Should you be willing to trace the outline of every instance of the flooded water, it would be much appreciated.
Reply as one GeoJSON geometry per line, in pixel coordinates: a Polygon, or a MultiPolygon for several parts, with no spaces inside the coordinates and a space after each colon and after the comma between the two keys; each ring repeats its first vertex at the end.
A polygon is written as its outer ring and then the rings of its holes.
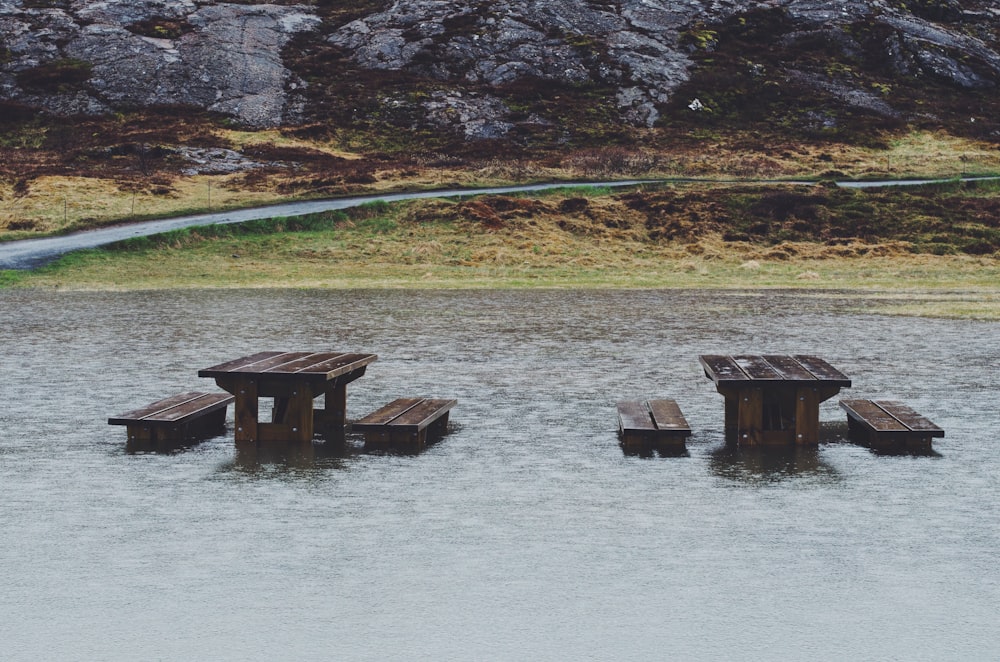
{"type": "Polygon", "coordinates": [[[857,312],[849,297],[708,292],[426,292],[226,291],[222,292],[76,293],[0,292],[0,327],[5,349],[0,386],[0,568],[0,639],[5,660],[255,659],[392,660],[996,659],[1000,646],[1000,445],[1000,325],[991,323],[884,317],[857,312]],[[181,390],[217,388],[197,370],[260,350],[374,351],[380,358],[348,391],[348,417],[354,419],[399,396],[457,397],[449,434],[419,455],[363,454],[360,440],[349,435],[345,446],[319,445],[317,457],[258,462],[235,454],[231,412],[227,434],[170,454],[126,454],[124,429],[107,425],[107,418],[181,390]],[[822,405],[821,447],[796,453],[732,453],[723,444],[723,401],[697,363],[705,353],[809,353],[821,356],[854,379],[845,396],[902,399],[947,430],[932,456],[884,456],[846,442],[845,417],[833,398],[822,405]],[[629,457],[617,446],[615,404],[620,398],[675,397],[694,429],[687,457],[629,457]]]}

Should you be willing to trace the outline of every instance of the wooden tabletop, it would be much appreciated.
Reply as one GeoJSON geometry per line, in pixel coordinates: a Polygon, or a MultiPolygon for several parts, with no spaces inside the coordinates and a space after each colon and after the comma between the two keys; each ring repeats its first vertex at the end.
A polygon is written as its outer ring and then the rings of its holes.
{"type": "Polygon", "coordinates": [[[320,382],[331,380],[364,367],[376,360],[378,355],[371,354],[332,352],[290,352],[266,351],[243,357],[198,371],[200,377],[220,377],[257,375],[277,379],[300,380],[320,382]]]}
{"type": "Polygon", "coordinates": [[[744,383],[808,383],[824,386],[851,387],[851,380],[824,360],[814,356],[802,355],[703,355],[698,358],[705,370],[705,375],[718,385],[738,386],[744,383]]]}

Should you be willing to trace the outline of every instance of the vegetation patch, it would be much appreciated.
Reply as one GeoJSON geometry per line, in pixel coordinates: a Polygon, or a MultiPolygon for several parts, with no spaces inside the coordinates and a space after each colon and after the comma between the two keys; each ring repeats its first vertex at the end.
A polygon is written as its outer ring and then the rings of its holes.
{"type": "Polygon", "coordinates": [[[63,93],[70,92],[83,88],[92,75],[92,65],[88,62],[72,58],[61,58],[46,62],[35,67],[18,72],[16,78],[18,85],[27,91],[44,94],[63,93]]]}
{"type": "Polygon", "coordinates": [[[136,34],[152,38],[175,40],[194,29],[192,25],[185,20],[181,20],[161,17],[152,17],[132,24],[126,29],[136,34]]]}

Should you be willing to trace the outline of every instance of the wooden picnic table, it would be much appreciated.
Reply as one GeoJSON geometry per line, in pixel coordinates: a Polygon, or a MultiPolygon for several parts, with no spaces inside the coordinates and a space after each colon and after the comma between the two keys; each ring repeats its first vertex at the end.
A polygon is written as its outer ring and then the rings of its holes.
{"type": "Polygon", "coordinates": [[[198,371],[198,376],[213,378],[220,387],[235,396],[235,439],[237,443],[267,441],[311,441],[316,427],[343,426],[346,422],[346,385],[362,376],[368,365],[378,359],[376,354],[329,352],[290,352],[268,351],[239,358],[198,371]],[[258,414],[260,396],[275,398],[271,422],[259,422],[258,414]],[[313,400],[320,395],[325,395],[324,409],[314,409],[313,400]]]}
{"type": "Polygon", "coordinates": [[[800,355],[704,355],[699,358],[706,376],[714,382],[719,393],[725,397],[725,433],[727,442],[750,446],[776,443],[808,445],[817,444],[819,435],[819,404],[837,394],[842,387],[851,387],[851,380],[824,360],[814,356],[800,355]]]}

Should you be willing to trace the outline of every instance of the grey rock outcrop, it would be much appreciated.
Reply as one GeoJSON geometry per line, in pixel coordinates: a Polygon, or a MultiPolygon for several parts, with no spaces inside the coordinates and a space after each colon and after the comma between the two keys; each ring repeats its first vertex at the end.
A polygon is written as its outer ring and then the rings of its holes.
{"type": "MultiPolygon", "coordinates": [[[[651,125],[657,118],[656,104],[666,101],[671,91],[688,79],[691,61],[679,42],[680,30],[702,11],[701,3],[694,0],[667,3],[645,0],[599,3],[576,0],[556,0],[493,2],[432,0],[397,1],[386,11],[352,22],[336,32],[329,41],[346,49],[360,65],[375,69],[406,69],[441,80],[493,87],[501,86],[521,78],[531,77],[573,84],[599,81],[621,86],[617,98],[623,114],[636,123],[651,125]]],[[[720,11],[720,18],[736,9],[735,5],[720,11]]]]}
{"type": "MultiPolygon", "coordinates": [[[[889,0],[615,0],[386,0],[385,9],[338,27],[327,25],[309,5],[233,4],[196,0],[72,0],[46,3],[0,0],[0,98],[63,114],[96,113],[153,105],[186,105],[226,114],[251,127],[273,126],[298,121],[303,83],[292,72],[295,64],[283,61],[283,50],[294,35],[310,31],[361,69],[401,71],[436,83],[430,94],[414,100],[389,96],[385,103],[407,105],[431,124],[472,139],[507,137],[514,125],[527,121],[505,105],[503,89],[527,78],[571,86],[597,85],[627,124],[652,127],[679,90],[696,74],[694,53],[717,48],[713,30],[726,21],[764,10],[780,11],[792,27],[773,41],[791,54],[779,67],[788,82],[811,87],[848,106],[891,117],[897,112],[878,93],[795,62],[795,45],[817,35],[851,55],[873,46],[855,41],[858,26],[880,35],[880,56],[898,76],[935,78],[969,91],[1000,87],[1000,10],[987,0],[914,0],[912,12],[889,0]]],[[[545,124],[549,119],[532,115],[527,123],[545,124]]]]}
{"type": "MultiPolygon", "coordinates": [[[[344,48],[359,65],[373,69],[406,70],[438,80],[445,86],[473,85],[497,88],[525,76],[571,84],[598,82],[616,87],[615,102],[623,119],[630,124],[652,126],[659,117],[660,108],[692,74],[692,43],[685,43],[684,34],[753,10],[780,9],[804,32],[837,35],[850,42],[850,26],[861,23],[882,24],[895,35],[886,45],[886,56],[892,58],[901,75],[934,75],[966,88],[995,87],[1000,79],[1000,58],[995,45],[908,13],[880,0],[843,0],[837,3],[815,0],[775,0],[763,3],[732,0],[553,0],[490,2],[479,0],[396,0],[385,11],[354,21],[331,35],[330,42],[344,48]],[[963,61],[971,57],[975,67],[963,61]]],[[[869,90],[850,88],[842,81],[827,81],[811,72],[798,71],[794,62],[787,63],[789,80],[813,86],[851,106],[890,116],[896,111],[869,90]]],[[[1000,24],[998,12],[989,8],[968,18],[1000,24]]],[[[488,109],[492,121],[503,120],[495,104],[488,109]]],[[[701,47],[712,48],[709,38],[701,47]]]]}
{"type": "Polygon", "coordinates": [[[157,105],[188,105],[226,114],[251,127],[275,126],[294,119],[289,112],[287,88],[299,85],[281,59],[281,50],[291,36],[301,31],[316,29],[321,21],[303,8],[268,5],[245,5],[155,1],[111,1],[95,3],[75,2],[67,9],[19,9],[7,6],[0,10],[0,36],[8,54],[0,72],[0,96],[62,114],[106,112],[113,109],[157,105]],[[86,80],[73,85],[58,81],[47,89],[33,89],[30,82],[32,69],[65,62],[84,63],[90,71],[86,80]],[[138,34],[131,27],[148,20],[172,20],[184,22],[184,34],[157,36],[138,34]]]}

